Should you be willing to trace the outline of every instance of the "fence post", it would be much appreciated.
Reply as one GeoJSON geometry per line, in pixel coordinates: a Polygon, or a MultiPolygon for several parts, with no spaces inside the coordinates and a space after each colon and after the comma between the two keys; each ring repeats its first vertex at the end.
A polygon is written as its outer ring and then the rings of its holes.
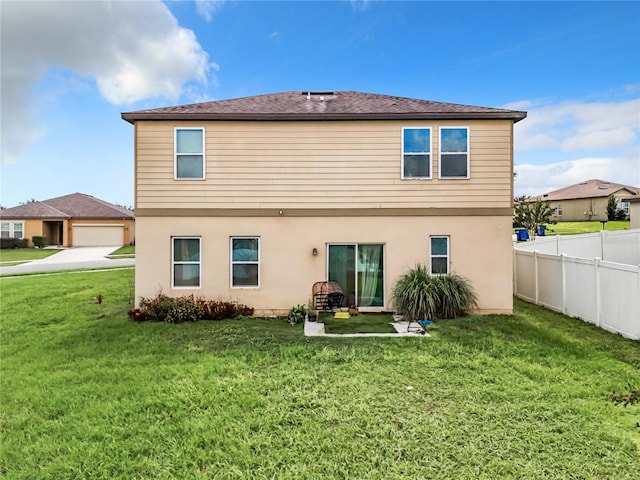
{"type": "Polygon", "coordinates": [[[567,297],[566,286],[566,267],[565,263],[566,255],[561,253],[561,274],[562,278],[561,282],[562,294],[562,313],[566,315],[567,311],[566,306],[567,302],[566,295],[567,297]]]}
{"type": "Polygon", "coordinates": [[[556,240],[556,255],[559,255],[560,253],[560,235],[557,235],[555,236],[556,240]]]}
{"type": "Polygon", "coordinates": [[[600,311],[601,309],[601,298],[600,275],[600,264],[601,258],[596,257],[594,260],[595,273],[596,277],[596,283],[595,287],[596,291],[596,317],[595,321],[596,326],[600,327],[601,315],[600,311]]]}
{"type": "Polygon", "coordinates": [[[517,269],[517,249],[513,247],[513,285],[514,295],[518,296],[517,295],[518,291],[517,286],[518,286],[517,277],[518,274],[517,269]]]}
{"type": "Polygon", "coordinates": [[[535,302],[534,302],[537,306],[539,303],[539,284],[538,263],[538,252],[537,250],[533,252],[534,256],[534,270],[535,292],[535,302]]]}

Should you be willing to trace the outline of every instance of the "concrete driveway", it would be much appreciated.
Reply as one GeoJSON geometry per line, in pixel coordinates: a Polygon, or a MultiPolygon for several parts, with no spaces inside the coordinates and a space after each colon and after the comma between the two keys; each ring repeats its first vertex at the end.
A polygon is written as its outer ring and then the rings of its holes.
{"type": "Polygon", "coordinates": [[[46,258],[37,260],[33,260],[19,265],[0,267],[0,274],[25,273],[88,268],[102,268],[122,266],[133,266],[136,260],[132,258],[118,259],[108,259],[104,257],[119,248],[119,246],[112,246],[110,247],[77,247],[67,248],[46,258]]]}

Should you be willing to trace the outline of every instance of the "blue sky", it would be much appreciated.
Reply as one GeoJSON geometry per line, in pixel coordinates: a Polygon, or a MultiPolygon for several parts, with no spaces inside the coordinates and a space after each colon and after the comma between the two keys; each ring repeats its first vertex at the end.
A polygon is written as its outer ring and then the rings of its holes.
{"type": "Polygon", "coordinates": [[[0,203],[7,208],[32,198],[41,200],[79,191],[121,205],[133,205],[133,127],[120,118],[120,112],[291,90],[352,90],[482,106],[528,110],[528,117],[515,127],[516,193],[535,195],[594,177],[640,187],[640,2],[442,2],[342,1],[311,2],[185,1],[76,1],[0,1],[2,63],[0,203]]]}

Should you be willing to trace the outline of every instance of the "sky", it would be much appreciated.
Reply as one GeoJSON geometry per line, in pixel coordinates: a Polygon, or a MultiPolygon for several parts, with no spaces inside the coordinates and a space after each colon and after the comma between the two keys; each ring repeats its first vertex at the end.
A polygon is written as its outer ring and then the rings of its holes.
{"type": "Polygon", "coordinates": [[[514,126],[515,194],[536,195],[594,178],[640,187],[640,2],[471,2],[325,1],[321,2],[225,1],[0,1],[1,84],[0,97],[0,204],[7,208],[32,199],[43,200],[79,191],[123,206],[134,206],[133,126],[121,119],[121,112],[278,92],[349,90],[479,106],[526,110],[529,116],[514,126]]]}

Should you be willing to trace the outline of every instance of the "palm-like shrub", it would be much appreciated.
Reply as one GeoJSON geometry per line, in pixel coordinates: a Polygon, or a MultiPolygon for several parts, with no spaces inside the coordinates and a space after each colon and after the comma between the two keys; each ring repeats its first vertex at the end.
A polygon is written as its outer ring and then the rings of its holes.
{"type": "Polygon", "coordinates": [[[392,297],[395,308],[407,321],[414,321],[422,319],[439,319],[454,318],[462,315],[468,310],[474,308],[477,304],[477,297],[467,280],[457,274],[435,275],[430,275],[428,265],[417,264],[414,268],[410,269],[397,280],[392,292],[392,297]]]}

